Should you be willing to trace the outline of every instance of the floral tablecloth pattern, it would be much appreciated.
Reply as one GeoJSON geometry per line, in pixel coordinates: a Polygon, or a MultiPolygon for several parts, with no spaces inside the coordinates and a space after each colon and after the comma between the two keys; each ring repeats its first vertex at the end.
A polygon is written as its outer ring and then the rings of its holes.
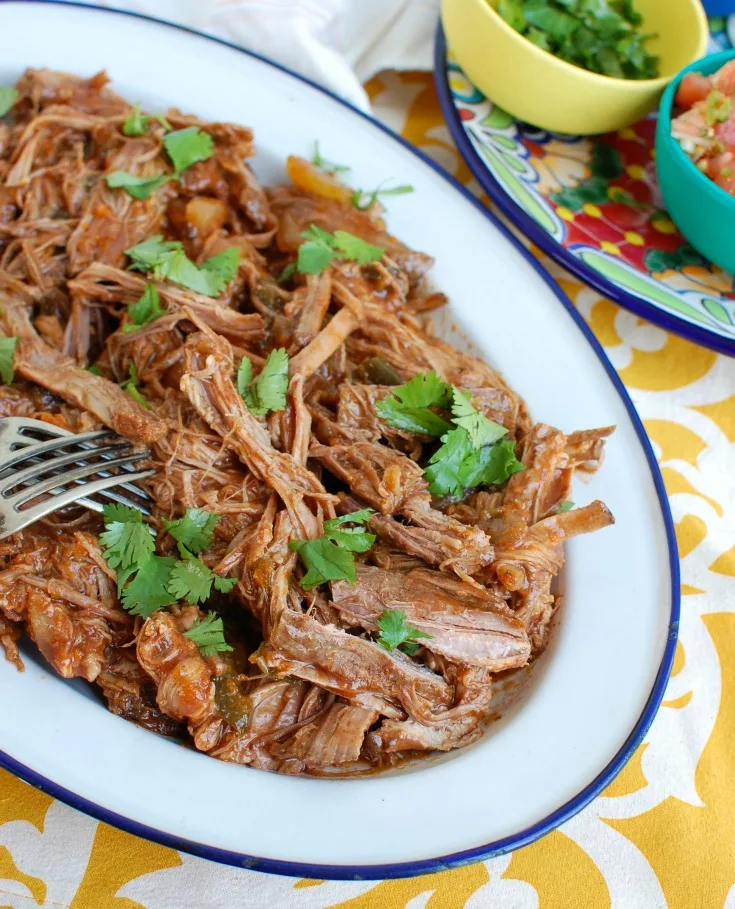
{"type": "MultiPolygon", "coordinates": [[[[683,580],[682,622],[674,669],[662,707],[645,741],[614,783],[584,811],[549,836],[510,855],[431,876],[384,882],[319,882],[277,877],[216,865],[134,837],[86,817],[0,770],[0,909],[291,909],[624,909],[735,909],[735,361],[695,346],[641,320],[604,299],[544,259],[552,274],[587,319],[634,399],[659,457],[676,524],[683,580]]],[[[366,86],[377,116],[424,151],[474,191],[479,191],[453,146],[443,123],[430,74],[384,73],[366,86]]]]}

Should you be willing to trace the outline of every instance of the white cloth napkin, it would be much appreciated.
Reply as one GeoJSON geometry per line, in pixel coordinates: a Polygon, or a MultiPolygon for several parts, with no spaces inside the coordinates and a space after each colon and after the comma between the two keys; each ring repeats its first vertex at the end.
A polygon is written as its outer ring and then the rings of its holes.
{"type": "Polygon", "coordinates": [[[432,68],[433,37],[438,19],[439,0],[109,0],[98,0],[91,5],[112,6],[161,18],[208,33],[264,55],[312,79],[364,110],[369,110],[369,101],[361,84],[382,69],[427,70],[432,68]]]}

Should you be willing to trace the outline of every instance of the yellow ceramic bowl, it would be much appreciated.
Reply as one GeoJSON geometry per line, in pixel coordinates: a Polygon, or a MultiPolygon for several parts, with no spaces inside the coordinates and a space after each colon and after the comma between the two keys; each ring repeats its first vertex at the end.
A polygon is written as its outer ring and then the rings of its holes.
{"type": "Polygon", "coordinates": [[[660,77],[649,80],[624,80],[595,74],[561,60],[535,46],[507,24],[496,11],[497,0],[442,0],[442,20],[449,48],[468,77],[486,96],[517,118],[551,131],[578,134],[593,134],[611,131],[633,123],[655,108],[666,85],[679,71],[705,53],[708,37],[707,19],[699,0],[634,0],[635,9],[643,16],[642,30],[658,34],[646,47],[660,58],[660,77]]]}

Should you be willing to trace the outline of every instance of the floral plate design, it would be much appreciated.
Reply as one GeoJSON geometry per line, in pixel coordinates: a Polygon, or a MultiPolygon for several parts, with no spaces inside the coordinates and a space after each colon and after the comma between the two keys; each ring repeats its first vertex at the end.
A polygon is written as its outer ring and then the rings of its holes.
{"type": "MultiPolygon", "coordinates": [[[[554,134],[521,122],[484,96],[468,79],[448,50],[440,27],[436,42],[435,77],[443,112],[456,144],[480,184],[510,221],[551,257],[609,298],[639,315],[693,341],[735,356],[735,277],[704,259],[689,245],[665,211],[655,176],[655,113],[629,127],[600,136],[584,137],[554,134]]],[[[710,53],[734,47],[730,35],[735,34],[735,17],[710,19],[710,53]]]]}

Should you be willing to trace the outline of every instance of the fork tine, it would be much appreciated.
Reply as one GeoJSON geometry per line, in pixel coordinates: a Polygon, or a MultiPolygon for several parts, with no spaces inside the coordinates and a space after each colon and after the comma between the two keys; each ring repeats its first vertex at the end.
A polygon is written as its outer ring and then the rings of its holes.
{"type": "MultiPolygon", "coordinates": [[[[11,490],[26,482],[30,482],[43,475],[66,465],[88,460],[88,458],[95,457],[105,458],[105,456],[123,452],[132,448],[131,444],[125,440],[121,440],[115,444],[92,450],[88,454],[77,451],[45,460],[41,460],[23,469],[15,471],[10,477],[0,481],[0,495],[8,497],[11,490]]],[[[106,458],[104,463],[96,465],[98,471],[105,469],[111,462],[106,458]]],[[[9,468],[7,463],[0,466],[0,471],[4,472],[9,468]]],[[[38,456],[38,452],[31,453],[34,458],[38,456]]]]}
{"type": "MultiPolygon", "coordinates": [[[[126,488],[122,484],[120,487],[116,487],[101,491],[99,494],[100,497],[111,500],[117,503],[134,509],[148,515],[150,514],[150,506],[147,502],[143,500],[142,490],[138,491],[137,487],[132,487],[136,494],[141,493],[140,497],[142,501],[127,497],[117,490],[126,488]]],[[[76,503],[95,511],[101,512],[105,503],[91,499],[85,498],[77,499],[76,503]]],[[[146,478],[154,474],[154,469],[140,472],[134,475],[138,479],[146,478]]]]}
{"type": "MultiPolygon", "coordinates": [[[[0,514],[0,539],[3,539],[51,513],[80,500],[80,493],[84,492],[84,496],[100,494],[119,483],[120,477],[114,476],[96,480],[79,487],[72,488],[56,495],[23,511],[9,510],[7,514],[0,514]]],[[[151,475],[155,471],[148,470],[129,475],[136,481],[143,479],[151,475]]],[[[96,510],[101,510],[102,505],[87,499],[83,502],[96,510]]]]}
{"type": "MultiPolygon", "coordinates": [[[[98,464],[83,466],[61,475],[54,476],[9,496],[5,496],[5,501],[12,504],[17,508],[25,502],[29,501],[47,492],[53,493],[53,490],[107,471],[111,468],[133,463],[149,457],[146,452],[139,452],[134,454],[112,460],[106,461],[103,467],[98,464]]],[[[133,474],[118,474],[105,478],[116,481],[108,485],[117,485],[123,482],[129,482],[133,474]]],[[[77,493],[89,494],[92,484],[86,484],[82,487],[77,489],[77,493]]]]}
{"type": "Polygon", "coordinates": [[[75,445],[82,443],[97,441],[105,437],[117,437],[112,430],[99,430],[79,435],[60,436],[41,443],[32,443],[12,453],[7,459],[3,459],[2,470],[11,469],[29,458],[46,454],[75,445]]]}

